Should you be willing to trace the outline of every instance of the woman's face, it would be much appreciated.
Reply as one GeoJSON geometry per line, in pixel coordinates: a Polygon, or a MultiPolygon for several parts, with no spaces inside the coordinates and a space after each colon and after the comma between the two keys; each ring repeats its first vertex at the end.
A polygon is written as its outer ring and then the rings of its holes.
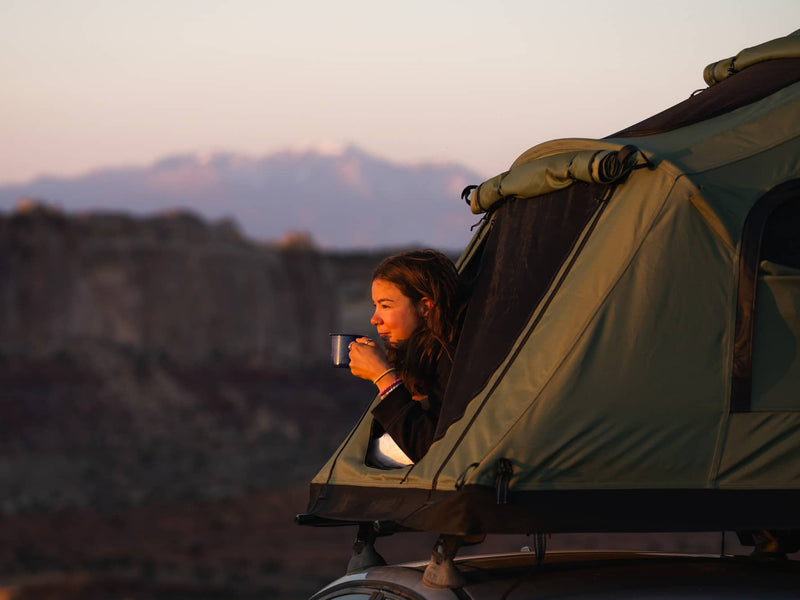
{"type": "Polygon", "coordinates": [[[375,279],[372,284],[372,298],[375,310],[370,323],[376,326],[378,335],[382,338],[384,345],[389,346],[406,339],[422,324],[424,316],[427,315],[429,301],[424,298],[416,305],[405,295],[400,290],[395,284],[383,279],[375,279]]]}

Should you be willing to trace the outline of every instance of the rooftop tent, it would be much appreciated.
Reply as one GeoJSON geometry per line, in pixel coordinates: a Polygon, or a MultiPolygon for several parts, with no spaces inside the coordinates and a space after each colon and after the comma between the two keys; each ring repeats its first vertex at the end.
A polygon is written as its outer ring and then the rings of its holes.
{"type": "Polygon", "coordinates": [[[382,471],[364,463],[372,425],[371,406],[312,482],[308,515],[327,522],[389,522],[396,528],[454,534],[583,531],[800,529],[800,262],[800,37],[797,33],[742,52],[705,69],[708,88],[668,110],[605,139],[561,139],[535,146],[521,155],[507,171],[473,189],[468,198],[472,211],[486,217],[457,264],[472,285],[472,293],[436,437],[428,453],[412,467],[382,471]]]}

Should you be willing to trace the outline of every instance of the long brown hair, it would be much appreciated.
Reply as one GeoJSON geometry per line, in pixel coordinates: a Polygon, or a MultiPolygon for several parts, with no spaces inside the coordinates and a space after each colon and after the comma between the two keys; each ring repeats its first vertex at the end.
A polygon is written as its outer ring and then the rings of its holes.
{"type": "Polygon", "coordinates": [[[374,271],[373,278],[387,281],[394,284],[416,306],[422,298],[429,298],[433,305],[419,328],[407,339],[387,349],[387,356],[412,394],[427,395],[435,381],[438,361],[445,355],[452,361],[464,304],[464,291],[457,271],[452,261],[442,253],[431,249],[400,253],[383,260],[374,271]]]}

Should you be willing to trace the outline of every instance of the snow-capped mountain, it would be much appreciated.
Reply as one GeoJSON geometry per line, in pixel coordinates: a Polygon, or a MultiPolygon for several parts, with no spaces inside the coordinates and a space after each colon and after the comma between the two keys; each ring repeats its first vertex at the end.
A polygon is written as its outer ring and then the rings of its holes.
{"type": "Polygon", "coordinates": [[[260,241],[275,240],[294,230],[307,233],[322,248],[335,249],[419,245],[450,249],[461,249],[471,236],[470,228],[477,220],[459,196],[464,186],[481,182],[484,177],[456,164],[426,164],[409,165],[393,163],[351,147],[289,150],[260,157],[231,153],[171,156],[147,166],[100,169],[78,177],[41,177],[23,184],[0,186],[0,211],[12,211],[20,198],[34,198],[67,212],[102,211],[123,212],[140,215],[177,209],[194,211],[208,220],[233,219],[247,237],[260,241]]]}

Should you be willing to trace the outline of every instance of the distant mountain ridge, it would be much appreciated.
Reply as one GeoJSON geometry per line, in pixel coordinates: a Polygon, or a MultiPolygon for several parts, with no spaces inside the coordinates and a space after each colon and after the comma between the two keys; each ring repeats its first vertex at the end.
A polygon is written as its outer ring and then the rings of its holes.
{"type": "Polygon", "coordinates": [[[464,186],[481,182],[484,177],[460,165],[428,163],[413,165],[392,163],[351,146],[333,152],[322,149],[281,151],[261,157],[232,153],[172,155],[145,167],[104,168],[76,177],[41,177],[26,183],[0,186],[0,211],[12,211],[20,198],[36,198],[67,212],[106,211],[145,215],[178,209],[190,210],[209,220],[233,219],[247,237],[259,241],[274,241],[293,231],[307,232],[317,244],[326,249],[347,249],[420,245],[460,250],[470,238],[470,227],[478,220],[459,197],[464,186]]]}

